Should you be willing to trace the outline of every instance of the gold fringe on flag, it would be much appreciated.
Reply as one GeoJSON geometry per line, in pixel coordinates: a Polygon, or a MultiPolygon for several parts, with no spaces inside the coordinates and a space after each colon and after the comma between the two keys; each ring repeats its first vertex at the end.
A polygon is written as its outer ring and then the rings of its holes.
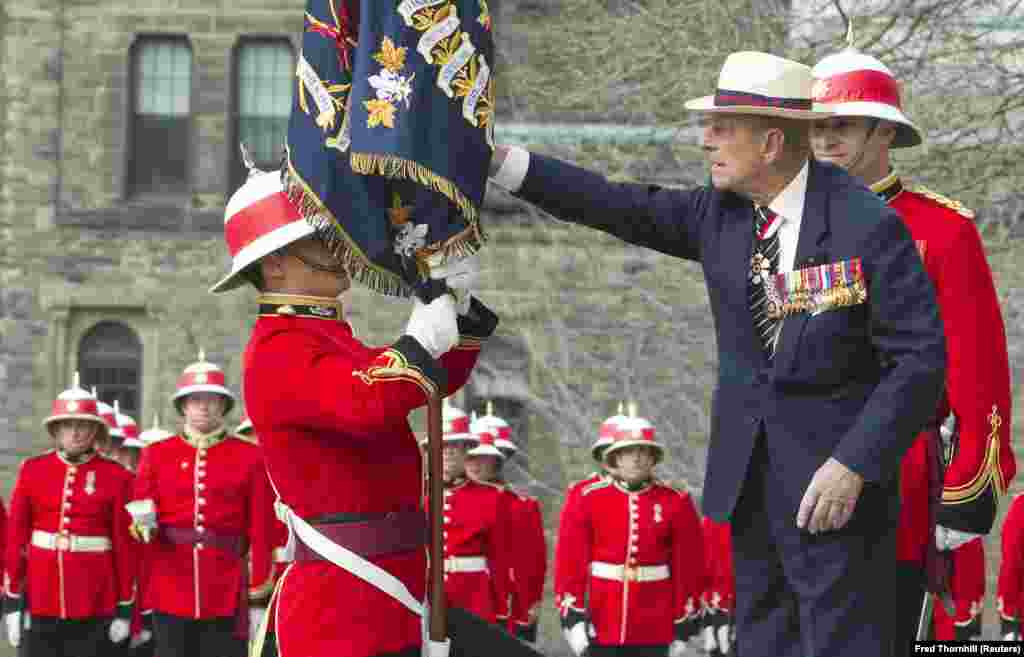
{"type": "Polygon", "coordinates": [[[296,206],[304,218],[315,228],[317,235],[325,244],[342,262],[352,279],[374,291],[389,296],[409,297],[412,293],[411,288],[396,274],[374,264],[351,238],[334,216],[324,205],[293,167],[289,156],[287,169],[282,170],[283,186],[289,198],[296,206]]]}

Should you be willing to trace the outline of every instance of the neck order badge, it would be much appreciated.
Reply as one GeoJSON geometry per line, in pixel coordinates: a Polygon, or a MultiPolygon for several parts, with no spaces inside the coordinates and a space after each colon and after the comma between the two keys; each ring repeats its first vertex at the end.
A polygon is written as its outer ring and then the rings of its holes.
{"type": "Polygon", "coordinates": [[[478,218],[493,148],[494,88],[491,20],[486,0],[307,0],[301,56],[297,67],[297,88],[289,128],[285,188],[302,213],[346,265],[355,280],[382,294],[407,296],[432,265],[476,251],[484,240],[478,218]]]}

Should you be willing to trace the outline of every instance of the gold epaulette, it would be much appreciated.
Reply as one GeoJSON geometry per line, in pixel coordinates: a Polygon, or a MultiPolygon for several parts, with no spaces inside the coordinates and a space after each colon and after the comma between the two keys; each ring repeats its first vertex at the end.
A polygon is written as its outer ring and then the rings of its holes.
{"type": "Polygon", "coordinates": [[[610,486],[612,483],[611,479],[602,479],[595,482],[586,486],[580,494],[584,496],[594,491],[610,486]]]}
{"type": "Polygon", "coordinates": [[[921,195],[943,206],[948,208],[969,219],[974,219],[976,215],[974,211],[966,207],[958,201],[952,199],[921,185],[915,185],[910,188],[910,191],[921,195]]]}

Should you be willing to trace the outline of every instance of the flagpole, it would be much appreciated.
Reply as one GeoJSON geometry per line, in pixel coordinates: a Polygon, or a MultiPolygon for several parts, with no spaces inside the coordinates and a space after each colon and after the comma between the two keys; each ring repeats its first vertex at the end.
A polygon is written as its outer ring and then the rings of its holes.
{"type": "Polygon", "coordinates": [[[444,550],[442,528],[443,504],[442,427],[442,406],[440,391],[429,394],[427,407],[428,413],[428,473],[431,532],[430,557],[430,599],[429,640],[436,642],[444,642],[447,637],[447,613],[444,586],[444,550]]]}

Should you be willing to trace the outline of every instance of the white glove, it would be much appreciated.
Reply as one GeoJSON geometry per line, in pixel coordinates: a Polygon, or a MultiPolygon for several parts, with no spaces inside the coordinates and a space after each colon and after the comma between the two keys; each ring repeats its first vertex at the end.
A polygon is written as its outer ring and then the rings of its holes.
{"type": "Polygon", "coordinates": [[[136,648],[148,642],[152,639],[152,631],[143,628],[138,635],[132,637],[130,644],[130,648],[134,650],[136,648]]]}
{"type": "Polygon", "coordinates": [[[266,614],[266,607],[249,606],[249,637],[255,637],[263,621],[266,614]]]}
{"type": "Polygon", "coordinates": [[[1013,632],[1009,632],[1003,636],[1002,641],[1015,641],[1019,640],[1019,635],[1013,632]]]}
{"type": "Polygon", "coordinates": [[[110,624],[108,634],[110,641],[115,644],[119,644],[130,636],[130,621],[116,617],[110,624]]]}
{"type": "Polygon", "coordinates": [[[22,626],[22,612],[12,612],[5,615],[6,628],[7,632],[8,640],[11,646],[16,648],[20,645],[22,626]]]}
{"type": "Polygon", "coordinates": [[[954,550],[975,539],[981,537],[981,534],[973,533],[947,528],[938,524],[935,529],[935,535],[936,545],[939,551],[947,551],[954,550]]]}
{"type": "Polygon", "coordinates": [[[719,650],[726,655],[730,653],[731,641],[731,625],[721,625],[717,631],[717,637],[719,650]]]}
{"type": "Polygon", "coordinates": [[[585,623],[581,622],[564,631],[565,636],[570,648],[577,657],[581,657],[587,649],[589,645],[589,638],[585,627],[585,623]]]}
{"type": "Polygon", "coordinates": [[[436,359],[453,348],[458,342],[459,336],[456,316],[455,301],[450,294],[445,294],[424,305],[418,298],[413,298],[413,309],[405,333],[417,340],[428,352],[432,357],[436,359]]]}
{"type": "Polygon", "coordinates": [[[445,265],[430,265],[430,278],[437,280],[443,279],[451,290],[472,291],[477,289],[481,273],[480,261],[477,253],[455,260],[450,259],[445,265]]]}
{"type": "Polygon", "coordinates": [[[471,295],[477,289],[481,273],[479,257],[476,253],[457,260],[450,260],[444,265],[430,263],[430,278],[437,280],[444,280],[456,298],[456,311],[461,315],[468,313],[471,295]]]}
{"type": "Polygon", "coordinates": [[[675,640],[669,645],[668,657],[685,657],[687,650],[687,643],[679,640],[675,640]]]}
{"type": "Polygon", "coordinates": [[[438,642],[427,639],[424,643],[421,653],[424,657],[449,657],[451,642],[450,637],[442,642],[438,642]]]}
{"type": "Polygon", "coordinates": [[[717,642],[715,636],[715,628],[709,625],[703,628],[702,633],[704,644],[704,650],[707,654],[717,649],[717,642]]]}

